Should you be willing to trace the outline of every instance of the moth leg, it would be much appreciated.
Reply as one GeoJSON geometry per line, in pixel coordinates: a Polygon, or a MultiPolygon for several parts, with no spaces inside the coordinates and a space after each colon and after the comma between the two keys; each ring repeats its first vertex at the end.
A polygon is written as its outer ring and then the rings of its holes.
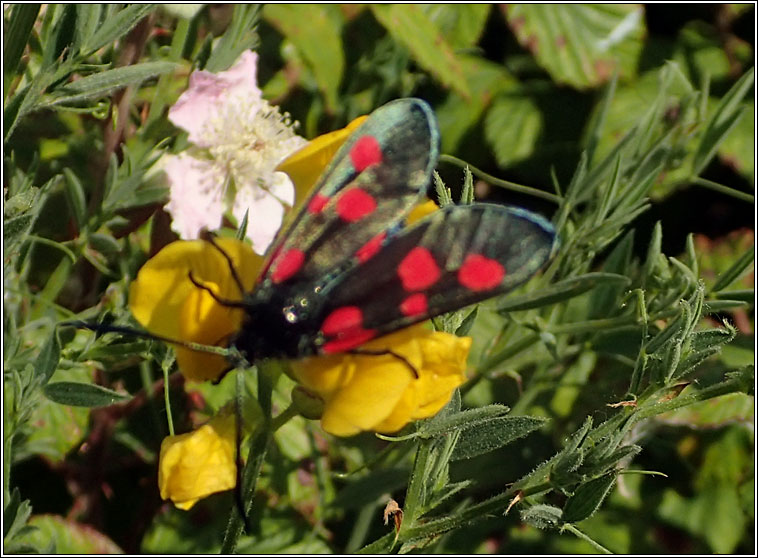
{"type": "Polygon", "coordinates": [[[410,370],[416,379],[419,379],[419,374],[417,370],[410,361],[401,355],[389,349],[379,349],[375,350],[367,349],[353,349],[346,351],[348,354],[374,356],[378,356],[389,355],[403,362],[410,370]]]}
{"type": "Polygon", "coordinates": [[[240,292],[240,295],[244,297],[245,293],[245,288],[230,256],[215,240],[215,236],[209,233],[210,234],[205,235],[204,240],[210,243],[226,260],[232,277],[240,292]]]}
{"type": "Polygon", "coordinates": [[[217,302],[223,306],[246,309],[246,304],[242,301],[236,301],[227,299],[220,297],[213,292],[209,287],[203,284],[194,277],[191,271],[188,274],[189,280],[197,287],[205,291],[217,302]]]}

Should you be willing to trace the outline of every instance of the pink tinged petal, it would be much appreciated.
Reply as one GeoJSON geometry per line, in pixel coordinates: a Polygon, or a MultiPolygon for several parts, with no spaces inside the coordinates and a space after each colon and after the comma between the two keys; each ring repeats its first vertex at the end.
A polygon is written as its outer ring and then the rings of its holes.
{"type": "Polygon", "coordinates": [[[256,184],[247,184],[238,189],[237,195],[232,208],[232,213],[239,224],[243,220],[246,210],[248,213],[247,237],[251,240],[254,251],[260,255],[264,254],[274,239],[282,223],[285,207],[283,202],[294,198],[294,187],[284,173],[275,173],[284,177],[288,184],[279,183],[278,179],[270,187],[271,192],[262,189],[256,184]]]}
{"type": "Polygon", "coordinates": [[[190,75],[188,88],[179,98],[169,111],[169,121],[189,132],[189,140],[201,147],[209,147],[214,143],[207,133],[211,122],[222,114],[229,103],[248,103],[258,101],[262,96],[261,90],[256,85],[257,54],[246,50],[229,70],[215,74],[207,71],[195,71],[190,75]]]}
{"type": "Polygon", "coordinates": [[[163,159],[163,169],[168,180],[170,198],[165,208],[172,216],[172,229],[184,239],[196,239],[204,228],[215,229],[220,226],[224,210],[222,191],[224,179],[211,163],[183,154],[176,156],[166,155],[163,159]]]}

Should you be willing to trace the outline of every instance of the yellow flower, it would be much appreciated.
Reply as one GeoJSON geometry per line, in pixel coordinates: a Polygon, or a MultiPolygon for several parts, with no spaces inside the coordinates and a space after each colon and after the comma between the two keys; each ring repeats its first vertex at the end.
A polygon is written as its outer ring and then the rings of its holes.
{"type": "Polygon", "coordinates": [[[405,358],[418,373],[418,378],[405,362],[390,354],[374,355],[341,354],[303,359],[292,363],[292,371],[297,381],[324,401],[324,410],[321,419],[323,430],[338,436],[349,436],[365,430],[389,433],[398,431],[410,421],[434,416],[450,399],[453,390],[465,381],[466,362],[472,339],[429,330],[420,325],[415,325],[364,344],[360,348],[374,351],[388,349],[405,358]]]}
{"type": "Polygon", "coordinates": [[[158,478],[160,494],[164,500],[172,500],[176,507],[187,511],[200,499],[215,493],[231,489],[236,486],[235,437],[236,420],[234,414],[223,414],[211,419],[208,423],[189,433],[166,437],[161,444],[158,478]]]}
{"type": "Polygon", "coordinates": [[[439,209],[439,207],[433,201],[429,200],[414,207],[408,215],[406,219],[406,225],[412,225],[416,223],[416,222],[430,214],[439,209]]]}
{"type": "Polygon", "coordinates": [[[287,173],[295,186],[296,193],[295,198],[297,204],[306,199],[311,189],[327,165],[352,132],[364,122],[367,116],[362,116],[355,119],[344,128],[316,137],[306,145],[279,164],[276,170],[287,173]]]}
{"type": "MultiPolygon", "coordinates": [[[[199,284],[209,288],[218,298],[240,301],[243,297],[231,274],[228,263],[222,254],[207,241],[175,241],[165,247],[142,267],[130,288],[130,309],[135,318],[151,333],[172,339],[227,347],[230,337],[239,330],[244,316],[243,311],[220,304],[206,290],[195,285],[190,279],[190,273],[199,284]]],[[[199,381],[216,379],[228,366],[228,362],[221,356],[175,347],[179,368],[187,379],[199,381]]],[[[234,239],[220,238],[215,241],[229,255],[246,292],[252,288],[263,261],[247,244],[234,239]]]]}

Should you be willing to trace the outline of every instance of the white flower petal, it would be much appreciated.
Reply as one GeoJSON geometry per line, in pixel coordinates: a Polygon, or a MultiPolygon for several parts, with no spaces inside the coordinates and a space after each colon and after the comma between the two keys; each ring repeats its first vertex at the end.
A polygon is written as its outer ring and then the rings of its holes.
{"type": "Polygon", "coordinates": [[[172,216],[172,229],[184,239],[196,239],[204,228],[215,229],[220,226],[224,210],[223,196],[224,176],[212,162],[197,159],[183,153],[177,156],[167,155],[163,156],[163,168],[168,180],[170,191],[170,198],[165,208],[172,216]]]}
{"type": "Polygon", "coordinates": [[[295,201],[295,187],[289,176],[283,172],[277,171],[273,173],[272,180],[269,188],[269,192],[276,197],[290,206],[293,206],[295,201]]]}
{"type": "Polygon", "coordinates": [[[171,122],[189,132],[189,140],[201,147],[210,147],[214,142],[213,131],[217,120],[227,111],[229,103],[253,103],[261,100],[262,94],[256,83],[257,54],[250,51],[244,51],[238,60],[229,70],[216,74],[205,71],[195,71],[190,75],[188,88],[171,108],[168,115],[171,122]]]}
{"type": "Polygon", "coordinates": [[[239,223],[244,217],[246,211],[248,211],[248,222],[246,236],[251,240],[254,252],[263,256],[274,239],[281,225],[285,208],[282,200],[260,188],[249,186],[245,186],[238,191],[232,210],[234,216],[239,223]]]}
{"type": "Polygon", "coordinates": [[[289,116],[267,102],[256,84],[257,54],[246,50],[229,70],[215,74],[201,71],[191,74],[189,88],[169,111],[171,122],[189,131],[189,139],[197,146],[207,149],[208,160],[201,160],[188,156],[167,164],[171,185],[171,200],[166,208],[174,218],[174,227],[186,238],[195,238],[203,228],[215,229],[221,225],[223,215],[231,212],[239,223],[249,209],[247,236],[252,240],[254,249],[259,255],[264,253],[279,229],[286,206],[294,205],[295,187],[285,173],[275,172],[276,165],[308,142],[295,134],[289,116]],[[233,190],[225,191],[226,184],[233,184],[233,190]]]}

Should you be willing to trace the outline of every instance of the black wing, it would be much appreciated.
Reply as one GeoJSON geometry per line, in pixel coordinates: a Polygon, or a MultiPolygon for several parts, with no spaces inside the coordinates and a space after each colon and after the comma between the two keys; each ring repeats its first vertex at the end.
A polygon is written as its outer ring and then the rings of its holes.
{"type": "Polygon", "coordinates": [[[276,285],[317,283],[330,275],[367,260],[382,246],[423,194],[439,155],[439,133],[435,116],[428,104],[418,99],[400,99],[385,105],[373,112],[340,149],[315,186],[312,193],[290,225],[278,238],[271,250],[271,256],[258,283],[270,282],[276,285]]]}
{"type": "Polygon", "coordinates": [[[402,230],[387,243],[375,257],[337,277],[326,286],[324,296],[326,303],[319,319],[321,338],[320,353],[341,352],[355,347],[368,340],[427,319],[509,291],[527,280],[547,262],[554,248],[555,234],[553,226],[541,217],[521,209],[489,204],[474,204],[459,206],[449,206],[432,214],[412,227],[402,230]]]}

